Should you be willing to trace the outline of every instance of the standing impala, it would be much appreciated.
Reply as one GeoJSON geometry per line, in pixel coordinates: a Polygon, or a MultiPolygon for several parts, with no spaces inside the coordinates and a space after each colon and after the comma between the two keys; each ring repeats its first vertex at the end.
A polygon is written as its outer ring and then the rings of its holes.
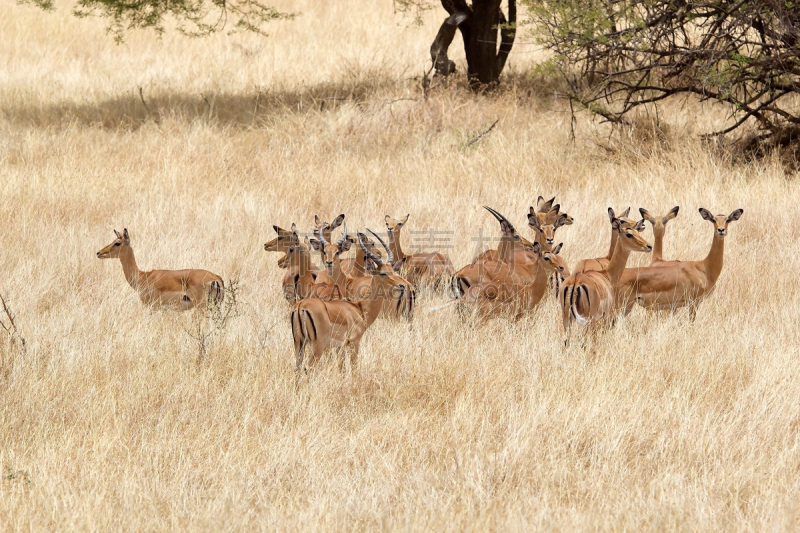
{"type": "Polygon", "coordinates": [[[651,266],[655,264],[664,262],[663,257],[663,241],[665,233],[665,227],[667,223],[678,215],[679,210],[679,206],[674,206],[665,216],[653,216],[644,208],[639,209],[641,216],[652,225],[654,237],[654,247],[651,260],[651,266]]]}
{"type": "Polygon", "coordinates": [[[410,215],[408,214],[401,220],[396,220],[386,214],[385,221],[388,232],[389,245],[392,250],[395,260],[394,268],[398,271],[404,271],[408,280],[416,286],[432,282],[435,288],[443,276],[451,276],[455,271],[449,258],[440,252],[405,254],[400,245],[401,235],[400,230],[407,222],[410,215]]]}
{"type": "MultiPolygon", "coordinates": [[[[383,306],[383,300],[387,298],[396,298],[395,293],[400,292],[398,300],[403,301],[402,293],[408,290],[407,282],[395,274],[391,266],[382,262],[381,258],[365,250],[370,259],[376,263],[377,274],[371,277],[370,288],[364,300],[353,302],[340,300],[332,301],[325,301],[315,298],[304,300],[293,306],[290,315],[297,371],[303,368],[305,346],[310,345],[312,352],[308,362],[311,367],[317,362],[325,351],[332,348],[350,349],[351,368],[355,368],[361,339],[363,335],[376,319],[383,306]]],[[[340,359],[340,369],[344,369],[344,353],[340,359]]],[[[364,247],[360,239],[359,244],[364,247]]]]}
{"type": "Polygon", "coordinates": [[[723,268],[724,242],[729,224],[740,219],[743,209],[737,209],[729,215],[714,215],[706,209],[700,207],[699,211],[703,219],[710,222],[715,226],[710,250],[706,258],[700,261],[673,261],[657,263],[649,267],[626,269],[617,286],[617,303],[627,314],[635,302],[650,310],[672,310],[685,306],[689,307],[690,318],[694,321],[699,303],[713,291],[723,268]]]}
{"type": "Polygon", "coordinates": [[[616,302],[615,288],[621,276],[631,252],[651,252],[653,247],[639,234],[644,228],[644,219],[632,227],[624,227],[619,220],[615,218],[612,222],[612,228],[620,234],[608,267],[603,270],[571,274],[564,282],[558,296],[562,311],[563,330],[568,334],[571,321],[575,320],[579,325],[583,325],[609,319],[613,313],[616,302]]]}
{"type": "Polygon", "coordinates": [[[114,230],[116,239],[95,254],[101,259],[120,259],[125,277],[130,286],[135,290],[143,304],[167,307],[183,310],[206,306],[210,301],[219,305],[224,299],[224,283],[221,277],[208,271],[199,269],[140,271],[137,266],[128,231],[125,228],[122,234],[114,230]]]}
{"type": "MultiPolygon", "coordinates": [[[[619,235],[618,231],[614,229],[614,222],[617,218],[613,209],[609,207],[608,212],[609,220],[612,226],[610,246],[608,253],[605,257],[590,259],[585,259],[581,260],[577,263],[573,272],[574,274],[590,271],[598,271],[605,270],[608,266],[613,255],[619,235]]],[[[637,222],[628,218],[630,211],[630,206],[620,215],[619,220],[622,227],[633,227],[637,222]]]]}

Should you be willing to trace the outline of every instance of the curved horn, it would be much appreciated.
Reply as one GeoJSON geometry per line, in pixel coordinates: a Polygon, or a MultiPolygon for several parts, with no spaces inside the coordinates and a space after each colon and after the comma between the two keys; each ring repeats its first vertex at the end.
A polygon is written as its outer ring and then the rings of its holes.
{"type": "Polygon", "coordinates": [[[374,254],[367,249],[364,242],[365,237],[362,233],[358,232],[357,235],[359,244],[364,252],[366,256],[374,262],[375,262],[378,267],[382,266],[382,261],[380,257],[374,254]]]}
{"type": "Polygon", "coordinates": [[[485,209],[495,216],[495,217],[499,222],[503,222],[504,218],[503,216],[493,209],[487,206],[483,206],[484,208],[485,209]]]}
{"type": "Polygon", "coordinates": [[[337,246],[341,247],[343,243],[347,240],[347,228],[346,223],[344,223],[343,228],[343,234],[341,238],[336,242],[337,246]]]}
{"type": "Polygon", "coordinates": [[[368,231],[373,234],[376,238],[383,246],[387,252],[388,264],[393,267],[394,263],[394,255],[384,241],[374,232],[371,229],[367,228],[368,231]]]}

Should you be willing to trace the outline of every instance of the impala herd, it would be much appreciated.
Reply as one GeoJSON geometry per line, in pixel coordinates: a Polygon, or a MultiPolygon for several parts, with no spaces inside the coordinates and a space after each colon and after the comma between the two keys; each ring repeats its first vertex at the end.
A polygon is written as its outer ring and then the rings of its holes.
{"type": "MultiPolygon", "coordinates": [[[[636,303],[648,310],[673,310],[686,306],[693,321],[700,302],[712,292],[723,268],[724,240],[730,223],[739,219],[744,211],[738,208],[729,215],[715,215],[701,207],[700,216],[714,225],[711,247],[706,259],[698,261],[664,260],[663,246],[666,224],[679,215],[677,206],[661,217],[640,208],[641,220],[632,220],[629,208],[617,216],[613,209],[607,209],[611,230],[609,252],[603,257],[579,260],[572,272],[560,254],[563,244],[555,245],[557,229],[575,222],[558,204],[540,197],[526,215],[533,239],[522,238],[509,220],[491,207],[485,207],[499,223],[501,234],[497,248],[483,252],[457,272],[446,255],[438,252],[406,254],[401,247],[401,230],[408,222],[409,214],[399,220],[385,216],[388,245],[376,232],[349,234],[343,213],[329,223],[316,216],[312,232],[315,238],[301,238],[294,223],[288,231],[273,225],[277,237],[263,245],[266,251],[283,253],[277,264],[286,271],[282,281],[282,291],[290,307],[289,315],[298,371],[317,362],[326,350],[340,348],[339,365],[343,368],[346,350],[350,353],[351,368],[356,365],[361,337],[380,315],[390,320],[412,321],[416,308],[417,287],[449,291],[452,298],[448,303],[430,309],[431,313],[453,306],[479,320],[500,316],[518,320],[539,305],[551,287],[560,307],[563,328],[568,338],[573,324],[593,327],[613,324],[614,317],[628,314],[636,303]],[[653,252],[648,267],[625,268],[631,252],[653,252]],[[646,221],[652,225],[654,241],[652,246],[643,235],[646,221]],[[320,254],[322,269],[312,261],[313,252],[320,254]],[[332,233],[341,226],[341,236],[335,241],[332,233]],[[355,257],[341,257],[355,247],[355,257]],[[306,346],[313,352],[305,361],[306,346]]],[[[121,234],[115,230],[115,240],[96,254],[99,259],[119,258],[127,281],[145,304],[184,310],[222,303],[226,294],[222,278],[203,269],[139,271],[127,229],[121,234]]]]}

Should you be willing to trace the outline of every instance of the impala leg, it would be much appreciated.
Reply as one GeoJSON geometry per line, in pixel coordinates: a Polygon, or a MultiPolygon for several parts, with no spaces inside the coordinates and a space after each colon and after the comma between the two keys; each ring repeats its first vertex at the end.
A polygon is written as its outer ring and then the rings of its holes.
{"type": "Polygon", "coordinates": [[[358,355],[360,344],[360,342],[352,342],[351,347],[350,360],[351,372],[354,372],[356,368],[358,360],[358,355]]]}

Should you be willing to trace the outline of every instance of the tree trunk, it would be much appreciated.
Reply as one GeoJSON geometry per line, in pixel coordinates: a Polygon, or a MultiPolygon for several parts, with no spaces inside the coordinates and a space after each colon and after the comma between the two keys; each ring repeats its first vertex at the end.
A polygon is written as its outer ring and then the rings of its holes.
{"type": "Polygon", "coordinates": [[[468,78],[472,87],[476,88],[482,85],[490,86],[496,83],[499,77],[497,69],[497,44],[500,0],[474,0],[472,8],[469,41],[466,47],[466,57],[468,65],[468,78]]]}
{"type": "Polygon", "coordinates": [[[452,39],[453,27],[447,28],[448,24],[456,24],[462,35],[466,56],[470,86],[475,90],[485,87],[491,88],[496,85],[513,45],[515,35],[516,13],[516,0],[508,0],[508,19],[500,8],[501,0],[473,0],[471,7],[463,0],[442,0],[442,5],[450,16],[443,24],[431,49],[431,55],[438,72],[446,76],[455,69],[440,68],[439,64],[450,66],[451,62],[447,63],[447,49],[452,39]],[[501,38],[498,50],[498,30],[501,38]],[[497,28],[507,23],[510,27],[497,28]]]}

